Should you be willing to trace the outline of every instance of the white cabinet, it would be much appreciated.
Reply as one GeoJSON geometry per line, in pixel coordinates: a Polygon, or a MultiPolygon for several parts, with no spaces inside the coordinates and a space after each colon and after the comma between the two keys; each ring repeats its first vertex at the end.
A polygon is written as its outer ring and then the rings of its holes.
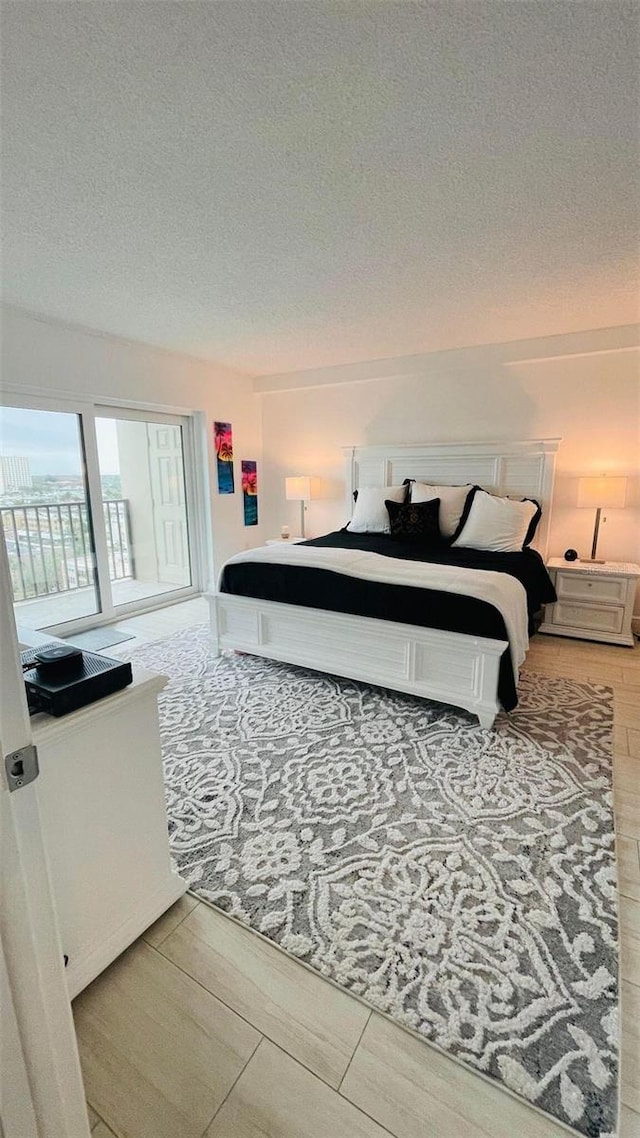
{"type": "Polygon", "coordinates": [[[545,617],[539,631],[550,634],[595,640],[633,647],[634,641],[631,626],[637,581],[640,576],[640,566],[630,563],[618,563],[610,562],[599,565],[580,562],[567,562],[560,558],[553,558],[546,564],[556,589],[558,601],[545,607],[545,617]]]}
{"type": "Polygon", "coordinates": [[[134,683],[121,691],[59,719],[37,714],[32,721],[33,742],[37,745],[40,773],[36,784],[63,952],[68,958],[67,975],[70,997],[74,997],[131,943],[187,889],[186,883],[171,869],[158,722],[157,696],[168,680],[164,677],[134,668],[134,683]]]}

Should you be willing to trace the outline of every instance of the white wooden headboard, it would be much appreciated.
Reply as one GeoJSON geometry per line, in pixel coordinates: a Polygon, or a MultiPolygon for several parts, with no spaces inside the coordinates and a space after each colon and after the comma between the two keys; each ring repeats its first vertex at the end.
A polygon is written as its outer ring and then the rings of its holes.
{"type": "Polygon", "coordinates": [[[508,442],[481,442],[384,445],[343,448],[347,469],[346,477],[349,513],[352,508],[352,492],[359,486],[401,485],[406,477],[434,484],[455,485],[474,483],[493,493],[521,497],[530,496],[536,498],[542,506],[542,517],[533,545],[543,557],[547,557],[556,454],[561,438],[508,442]]]}

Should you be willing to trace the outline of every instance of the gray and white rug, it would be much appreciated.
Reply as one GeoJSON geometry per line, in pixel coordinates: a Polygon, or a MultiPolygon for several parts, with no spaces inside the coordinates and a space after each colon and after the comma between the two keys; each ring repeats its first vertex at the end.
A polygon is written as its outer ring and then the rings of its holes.
{"type": "Polygon", "coordinates": [[[385,1013],[589,1137],[616,1133],[618,1044],[617,921],[611,785],[612,714],[609,689],[568,680],[524,675],[518,708],[485,733],[465,711],[242,654],[211,658],[205,625],[132,653],[134,661],[172,677],[160,703],[171,847],[180,871],[198,893],[385,1013]]]}

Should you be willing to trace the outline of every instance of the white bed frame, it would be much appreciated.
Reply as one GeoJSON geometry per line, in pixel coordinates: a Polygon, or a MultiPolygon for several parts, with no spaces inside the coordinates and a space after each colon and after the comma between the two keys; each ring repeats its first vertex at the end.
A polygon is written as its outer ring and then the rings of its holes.
{"type": "MultiPolygon", "coordinates": [[[[499,662],[508,642],[340,613],[218,593],[208,594],[215,652],[234,649],[386,687],[461,707],[477,715],[482,728],[490,728],[500,707],[498,696],[499,662]]],[[[506,443],[458,443],[356,447],[345,450],[348,517],[352,510],[352,491],[359,485],[399,485],[408,477],[429,483],[455,485],[471,482],[500,495],[537,497],[544,510],[534,545],[546,559],[556,454],[559,438],[506,443]]]]}

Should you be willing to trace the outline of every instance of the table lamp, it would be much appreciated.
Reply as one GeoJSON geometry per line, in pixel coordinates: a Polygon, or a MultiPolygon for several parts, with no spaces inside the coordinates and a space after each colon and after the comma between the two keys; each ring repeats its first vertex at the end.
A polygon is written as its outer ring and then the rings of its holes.
{"type": "Polygon", "coordinates": [[[305,502],[323,497],[322,488],[322,481],[319,477],[311,476],[294,476],[285,478],[285,492],[287,500],[300,500],[301,515],[300,528],[301,536],[305,538],[305,502]]]}
{"type": "Polygon", "coordinates": [[[581,477],[578,481],[578,507],[591,508],[596,510],[591,557],[583,560],[599,564],[603,564],[605,560],[596,558],[601,512],[602,508],[623,508],[625,504],[627,477],[616,476],[612,477],[604,475],[595,477],[581,477]]]}

